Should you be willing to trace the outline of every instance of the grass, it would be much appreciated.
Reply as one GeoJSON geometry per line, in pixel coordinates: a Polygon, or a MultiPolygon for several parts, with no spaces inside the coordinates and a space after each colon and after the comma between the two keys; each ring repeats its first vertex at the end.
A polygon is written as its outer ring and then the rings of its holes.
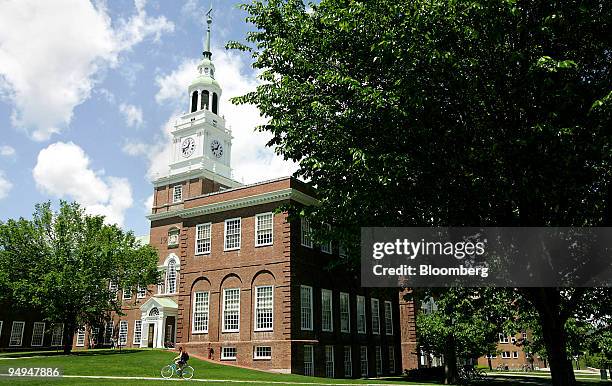
{"type": "MultiPolygon", "coordinates": [[[[159,380],[131,380],[76,378],[29,378],[25,379],[0,377],[0,384],[53,386],[58,385],[142,385],[169,384],[160,378],[160,368],[171,362],[176,353],[162,350],[146,350],[100,350],[78,351],[68,357],[60,352],[48,352],[8,353],[0,354],[0,373],[7,373],[7,367],[60,367],[65,375],[148,377],[159,378],[159,380]]],[[[211,363],[192,358],[189,364],[195,368],[195,379],[238,380],[268,382],[287,382],[373,384],[384,384],[423,385],[427,383],[409,382],[400,377],[371,380],[330,379],[289,374],[276,374],[211,363]]],[[[512,386],[517,385],[548,386],[551,382],[546,376],[527,373],[518,377],[504,377],[504,373],[494,373],[478,386],[512,386]]],[[[592,379],[582,379],[577,383],[582,386],[611,385],[612,383],[599,382],[594,376],[592,379]]],[[[209,385],[241,385],[236,383],[214,382],[209,385]]],[[[254,386],[263,385],[259,383],[254,386]]]]}

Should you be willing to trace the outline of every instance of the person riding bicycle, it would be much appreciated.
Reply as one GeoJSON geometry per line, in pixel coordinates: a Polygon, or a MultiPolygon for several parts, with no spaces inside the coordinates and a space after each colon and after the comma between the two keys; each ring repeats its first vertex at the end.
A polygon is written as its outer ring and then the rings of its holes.
{"type": "Polygon", "coordinates": [[[179,370],[182,371],[183,367],[186,365],[188,360],[189,360],[189,356],[186,350],[184,350],[182,346],[180,347],[179,348],[179,355],[173,359],[176,365],[177,365],[179,370]]]}

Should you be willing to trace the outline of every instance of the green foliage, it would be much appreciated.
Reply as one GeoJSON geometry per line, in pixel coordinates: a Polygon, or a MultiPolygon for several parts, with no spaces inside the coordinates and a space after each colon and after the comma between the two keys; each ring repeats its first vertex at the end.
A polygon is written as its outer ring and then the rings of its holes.
{"type": "Polygon", "coordinates": [[[105,225],[103,216],[90,216],[76,203],[70,204],[62,201],[57,212],[53,211],[50,203],[37,205],[32,219],[9,220],[5,223],[0,223],[0,285],[3,290],[0,294],[0,304],[9,302],[15,307],[39,309],[48,321],[65,323],[67,334],[72,334],[80,325],[99,325],[111,311],[121,312],[121,303],[109,288],[109,283],[116,283],[119,288],[132,288],[157,283],[159,279],[157,268],[157,253],[152,247],[139,245],[132,233],[125,233],[115,225],[105,225]]]}

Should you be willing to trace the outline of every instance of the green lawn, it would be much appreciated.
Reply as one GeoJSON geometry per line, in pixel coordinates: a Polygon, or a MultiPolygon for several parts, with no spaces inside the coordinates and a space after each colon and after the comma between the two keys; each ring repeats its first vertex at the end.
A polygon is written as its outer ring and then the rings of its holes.
{"type": "MultiPolygon", "coordinates": [[[[169,363],[176,354],[172,352],[161,350],[92,350],[76,352],[69,357],[57,352],[40,353],[42,352],[0,354],[0,373],[7,373],[7,367],[61,367],[65,375],[115,376],[160,378],[159,380],[132,380],[73,378],[32,378],[24,379],[0,377],[0,384],[21,385],[127,385],[136,385],[169,384],[161,379],[160,374],[161,367],[169,363]]],[[[318,378],[289,374],[275,374],[210,363],[193,358],[189,362],[195,369],[194,379],[260,381],[255,386],[262,385],[266,382],[286,382],[374,384],[382,384],[425,385],[421,382],[417,383],[409,382],[398,377],[394,379],[358,380],[318,378]]],[[[550,382],[547,377],[526,375],[518,378],[507,378],[497,372],[478,385],[496,386],[533,385],[548,386],[550,382]]],[[[578,383],[585,386],[600,385],[612,385],[612,383],[600,383],[595,377],[591,380],[584,380],[578,383]]],[[[237,386],[241,383],[205,382],[209,385],[230,385],[237,386]]],[[[205,383],[195,382],[196,385],[205,383]]]]}

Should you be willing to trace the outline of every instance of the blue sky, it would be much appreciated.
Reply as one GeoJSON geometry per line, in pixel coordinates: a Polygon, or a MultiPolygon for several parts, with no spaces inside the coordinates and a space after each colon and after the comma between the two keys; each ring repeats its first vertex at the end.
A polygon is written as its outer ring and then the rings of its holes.
{"type": "MultiPolygon", "coordinates": [[[[35,0],[8,0],[0,3],[0,167],[0,220],[31,215],[35,203],[62,198],[81,202],[89,212],[105,214],[110,222],[116,222],[138,234],[148,234],[149,223],[145,216],[148,211],[152,193],[151,179],[164,171],[168,161],[169,135],[174,118],[188,109],[187,83],[195,76],[195,66],[201,55],[204,32],[204,13],[210,4],[209,0],[198,1],[128,0],[115,1],[55,0],[51,2],[35,0]]],[[[212,48],[218,79],[223,89],[220,111],[233,131],[232,165],[235,179],[247,183],[291,174],[296,166],[278,159],[265,145],[268,136],[252,130],[262,119],[254,106],[232,106],[226,100],[253,89],[258,83],[247,55],[227,51],[221,47],[229,40],[242,40],[250,26],[244,22],[245,15],[237,6],[238,2],[214,0],[212,48]]]]}

